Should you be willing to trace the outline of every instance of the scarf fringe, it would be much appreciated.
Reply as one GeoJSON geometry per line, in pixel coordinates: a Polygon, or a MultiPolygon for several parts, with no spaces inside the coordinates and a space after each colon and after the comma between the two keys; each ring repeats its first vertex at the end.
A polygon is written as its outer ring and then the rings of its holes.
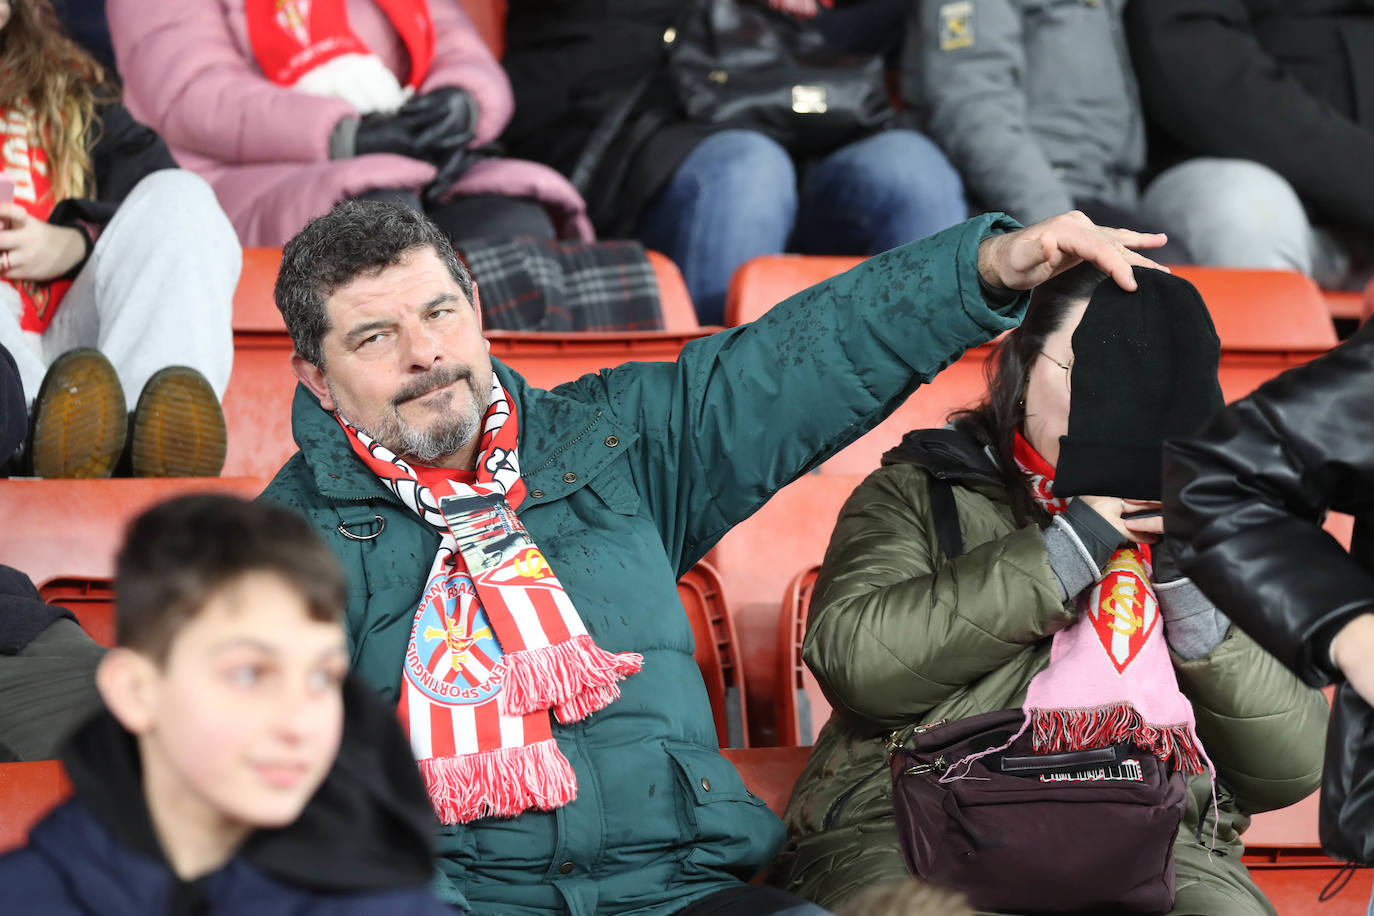
{"type": "Polygon", "coordinates": [[[574,770],[553,739],[546,739],[532,744],[448,757],[418,760],[418,764],[436,814],[441,823],[451,825],[488,817],[514,817],[530,809],[551,810],[569,803],[578,796],[574,770]]]}
{"type": "Polygon", "coordinates": [[[1123,702],[1093,708],[1037,709],[1029,710],[1034,748],[1037,753],[1052,753],[1106,746],[1127,741],[1165,761],[1172,761],[1179,770],[1186,773],[1198,773],[1203,771],[1202,757],[1189,725],[1185,723],[1158,727],[1145,722],[1132,705],[1123,702]]]}
{"type": "Polygon", "coordinates": [[[516,652],[506,655],[507,669],[500,699],[503,714],[517,716],[555,707],[560,722],[565,724],[579,720],[603,708],[620,696],[618,681],[641,670],[644,656],[636,653],[611,653],[597,647],[589,634],[584,634],[539,649],[516,652]]]}

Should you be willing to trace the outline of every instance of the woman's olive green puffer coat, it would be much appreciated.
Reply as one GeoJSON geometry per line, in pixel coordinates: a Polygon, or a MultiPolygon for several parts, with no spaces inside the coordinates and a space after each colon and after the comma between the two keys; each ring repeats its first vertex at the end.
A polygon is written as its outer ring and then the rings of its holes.
{"type": "MultiPolygon", "coordinates": [[[[772,873],[774,882],[832,909],[867,886],[901,878],[906,874],[896,835],[884,741],[892,730],[911,724],[964,717],[1022,704],[1030,678],[1047,664],[1052,634],[1074,620],[1074,607],[1062,601],[1037,525],[1016,528],[1005,489],[988,455],[970,439],[961,455],[907,449],[902,460],[877,470],[858,487],[840,513],[811,606],[803,656],[836,706],[794,791],[785,816],[790,839],[772,873]],[[929,504],[927,474],[952,480],[964,545],[964,554],[950,561],[940,549],[929,504]]],[[[1327,709],[1321,693],[1305,686],[1241,632],[1233,627],[1216,650],[1192,661],[1173,655],[1178,682],[1195,709],[1198,733],[1217,770],[1221,818],[1216,825],[1217,855],[1207,856],[1213,826],[1207,776],[1191,777],[1188,809],[1176,842],[1177,898],[1173,914],[1221,915],[1274,913],[1239,861],[1248,814],[1295,803],[1319,785],[1327,709]]]]}

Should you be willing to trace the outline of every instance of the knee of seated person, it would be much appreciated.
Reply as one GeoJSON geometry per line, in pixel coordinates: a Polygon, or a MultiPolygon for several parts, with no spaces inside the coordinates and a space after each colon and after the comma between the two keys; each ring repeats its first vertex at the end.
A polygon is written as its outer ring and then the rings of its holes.
{"type": "Polygon", "coordinates": [[[1311,230],[1304,207],[1291,185],[1273,170],[1257,162],[1234,159],[1194,159],[1166,171],[1146,191],[1144,210],[1153,218],[1177,232],[1197,263],[1224,267],[1248,269],[1286,269],[1310,272],[1311,262],[1307,240],[1311,230]]]}
{"type": "Polygon", "coordinates": [[[777,142],[761,132],[750,130],[730,130],[713,134],[701,143],[678,170],[687,173],[704,187],[722,195],[742,200],[760,200],[775,201],[795,196],[795,168],[789,153],[777,142]]]}
{"type": "Polygon", "coordinates": [[[884,131],[845,147],[838,155],[851,159],[853,167],[862,169],[876,179],[902,185],[913,191],[924,193],[935,192],[949,194],[962,198],[963,192],[962,180],[953,165],[934,142],[919,132],[907,129],[893,129],[884,131]]]}

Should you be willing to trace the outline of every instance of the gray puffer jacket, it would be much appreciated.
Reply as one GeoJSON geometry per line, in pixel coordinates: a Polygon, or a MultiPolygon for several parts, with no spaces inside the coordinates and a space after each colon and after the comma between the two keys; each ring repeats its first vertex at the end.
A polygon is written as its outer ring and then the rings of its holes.
{"type": "Polygon", "coordinates": [[[1138,200],[1137,178],[1145,164],[1144,118],[1121,23],[1126,0],[916,0],[904,42],[901,75],[901,100],[959,170],[973,198],[985,208],[1005,210],[1027,224],[1093,201],[1133,210],[1138,200]]]}

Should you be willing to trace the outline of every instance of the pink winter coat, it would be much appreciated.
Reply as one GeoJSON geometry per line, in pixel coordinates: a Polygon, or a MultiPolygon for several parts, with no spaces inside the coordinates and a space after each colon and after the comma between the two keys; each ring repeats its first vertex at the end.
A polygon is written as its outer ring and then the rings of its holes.
{"type": "MultiPolygon", "coordinates": [[[[436,176],[433,165],[398,155],[376,154],[335,161],[328,158],[328,140],[339,119],[357,114],[350,102],[304,94],[272,83],[259,71],[249,41],[243,0],[107,0],[107,15],[125,92],[125,104],[134,117],[161,133],[180,164],[208,179],[245,246],[279,246],[338,201],[375,188],[420,188],[436,176]]],[[[470,91],[480,111],[475,145],[496,139],[512,116],[513,96],[507,77],[456,0],[428,0],[437,41],[434,61],[418,92],[451,85],[470,91]]],[[[593,233],[580,196],[559,173],[541,164],[511,158],[477,161],[452,188],[455,195],[496,194],[537,199],[545,204],[562,237],[589,239],[593,233]]],[[[405,83],[410,63],[403,42],[375,0],[347,0],[352,31],[405,83]]]]}

